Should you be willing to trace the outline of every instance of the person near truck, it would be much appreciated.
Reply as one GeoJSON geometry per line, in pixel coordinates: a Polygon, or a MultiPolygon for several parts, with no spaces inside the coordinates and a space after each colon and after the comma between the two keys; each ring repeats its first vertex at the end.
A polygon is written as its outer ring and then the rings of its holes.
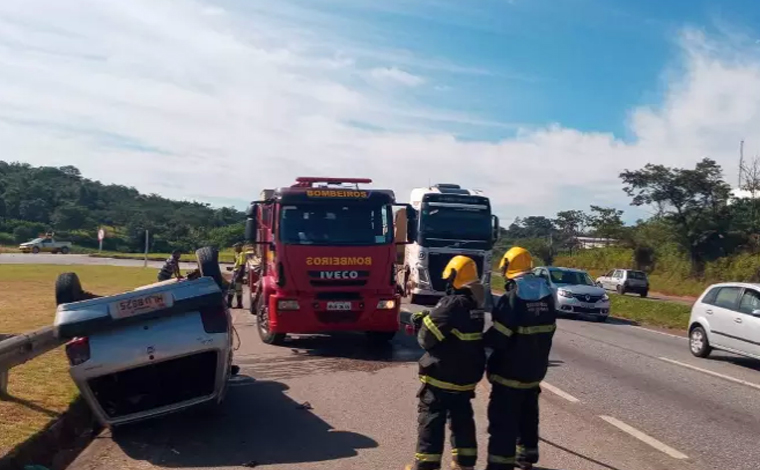
{"type": "Polygon", "coordinates": [[[237,305],[236,308],[243,308],[243,304],[242,300],[243,294],[243,276],[246,264],[247,258],[246,254],[242,251],[243,244],[238,242],[233,245],[234,253],[234,263],[230,289],[228,290],[227,301],[228,305],[232,306],[233,295],[235,296],[237,305]]]}
{"type": "Polygon", "coordinates": [[[180,279],[182,278],[179,264],[182,252],[179,250],[174,250],[169,258],[168,258],[159,272],[157,278],[158,281],[165,281],[170,279],[173,277],[180,279]]]}
{"type": "Polygon", "coordinates": [[[548,367],[549,355],[556,326],[556,317],[554,297],[546,281],[532,274],[532,257],[528,251],[520,247],[513,247],[504,254],[499,267],[505,279],[505,292],[493,310],[492,316],[493,324],[485,334],[486,346],[492,351],[487,362],[487,376],[492,388],[488,407],[489,435],[487,470],[530,469],[538,462],[538,440],[540,382],[545,378],[548,367]]]}
{"type": "Polygon", "coordinates": [[[483,376],[485,365],[485,354],[483,342],[485,291],[479,279],[476,263],[466,256],[455,256],[444,269],[443,277],[447,282],[446,294],[432,310],[415,314],[413,320],[419,328],[417,340],[425,352],[419,362],[419,379],[423,383],[418,392],[418,438],[414,464],[407,465],[405,470],[440,470],[444,446],[446,422],[450,422],[453,469],[472,470],[477,460],[476,431],[471,401],[475,396],[475,388],[483,376]]]}

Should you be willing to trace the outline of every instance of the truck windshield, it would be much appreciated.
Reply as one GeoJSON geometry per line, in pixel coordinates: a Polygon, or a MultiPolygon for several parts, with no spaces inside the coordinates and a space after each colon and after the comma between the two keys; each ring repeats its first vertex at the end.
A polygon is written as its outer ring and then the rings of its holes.
{"type": "Polygon", "coordinates": [[[333,203],[307,203],[296,205],[287,205],[282,207],[280,225],[280,240],[286,244],[325,245],[374,245],[391,243],[393,239],[391,208],[386,205],[371,205],[364,203],[333,203]]]}
{"type": "Polygon", "coordinates": [[[492,234],[492,223],[490,211],[486,206],[469,206],[465,204],[432,203],[423,204],[420,216],[420,233],[422,237],[429,240],[456,241],[468,240],[475,241],[490,241],[492,234]]]}

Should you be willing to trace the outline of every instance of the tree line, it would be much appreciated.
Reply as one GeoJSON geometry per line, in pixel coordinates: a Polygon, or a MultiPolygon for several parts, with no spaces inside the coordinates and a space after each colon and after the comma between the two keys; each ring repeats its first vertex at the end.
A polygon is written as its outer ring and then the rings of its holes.
{"type": "Polygon", "coordinates": [[[649,163],[643,168],[623,171],[620,175],[623,190],[630,197],[631,205],[649,208],[654,215],[629,226],[622,221],[623,211],[612,207],[591,206],[589,211],[569,210],[557,213],[555,217],[533,216],[515,220],[508,228],[502,228],[502,238],[497,249],[503,250],[516,244],[521,244],[532,250],[544,263],[551,264],[557,255],[572,252],[579,248],[578,236],[589,236],[616,240],[615,245],[633,250],[635,268],[652,270],[655,266],[661,253],[675,251],[687,258],[692,275],[701,276],[707,263],[735,255],[760,252],[760,162],[756,159],[742,166],[739,188],[748,192],[749,197],[735,197],[723,176],[722,168],[713,159],[705,158],[691,168],[678,168],[649,163]]]}
{"type": "Polygon", "coordinates": [[[0,244],[14,244],[24,242],[43,233],[54,231],[57,238],[72,242],[79,247],[98,248],[97,229],[104,226],[107,235],[104,241],[104,250],[139,252],[144,249],[146,229],[149,234],[149,249],[154,252],[167,252],[177,248],[189,252],[201,246],[210,244],[222,248],[242,239],[244,230],[244,214],[231,207],[214,208],[206,203],[170,200],[155,194],[142,194],[133,188],[120,185],[106,185],[83,177],[75,166],[51,167],[34,167],[28,164],[0,161],[0,244]]]}

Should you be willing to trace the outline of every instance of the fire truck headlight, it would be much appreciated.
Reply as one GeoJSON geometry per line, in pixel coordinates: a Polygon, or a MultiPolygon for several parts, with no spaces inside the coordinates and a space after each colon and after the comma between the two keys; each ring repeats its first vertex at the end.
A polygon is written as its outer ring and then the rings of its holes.
{"type": "Polygon", "coordinates": [[[390,310],[394,308],[395,308],[395,300],[380,300],[377,305],[377,309],[386,310],[390,310]]]}
{"type": "Polygon", "coordinates": [[[299,305],[297,300],[278,300],[277,305],[277,309],[280,310],[299,310],[299,305]]]}

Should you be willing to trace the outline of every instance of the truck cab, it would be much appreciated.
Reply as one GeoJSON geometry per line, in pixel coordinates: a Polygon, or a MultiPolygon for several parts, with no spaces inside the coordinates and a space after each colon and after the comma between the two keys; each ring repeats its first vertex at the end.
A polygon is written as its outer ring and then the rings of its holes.
{"type": "MultiPolygon", "coordinates": [[[[263,190],[261,200],[251,203],[247,211],[246,240],[256,245],[259,264],[256,274],[250,276],[251,312],[257,316],[260,337],[264,342],[272,344],[282,343],[288,333],[304,334],[343,331],[365,331],[371,340],[381,342],[390,340],[399,329],[400,296],[396,284],[395,252],[397,243],[405,244],[414,238],[414,233],[399,242],[395,236],[393,212],[395,197],[392,190],[366,189],[358,185],[371,183],[370,179],[300,177],[291,187],[263,190]]],[[[409,218],[414,219],[414,212],[410,207],[409,218]]]]}
{"type": "MultiPolygon", "coordinates": [[[[428,187],[412,189],[409,205],[417,212],[414,231],[415,237],[412,243],[405,246],[403,257],[399,255],[400,266],[400,283],[413,304],[429,304],[445,294],[445,282],[442,278],[443,271],[450,259],[457,255],[468,256],[476,262],[481,280],[488,293],[491,288],[492,249],[499,236],[499,220],[491,211],[490,200],[481,191],[464,189],[455,184],[438,184],[428,187]]],[[[400,210],[398,216],[404,217],[400,210]]]]}

